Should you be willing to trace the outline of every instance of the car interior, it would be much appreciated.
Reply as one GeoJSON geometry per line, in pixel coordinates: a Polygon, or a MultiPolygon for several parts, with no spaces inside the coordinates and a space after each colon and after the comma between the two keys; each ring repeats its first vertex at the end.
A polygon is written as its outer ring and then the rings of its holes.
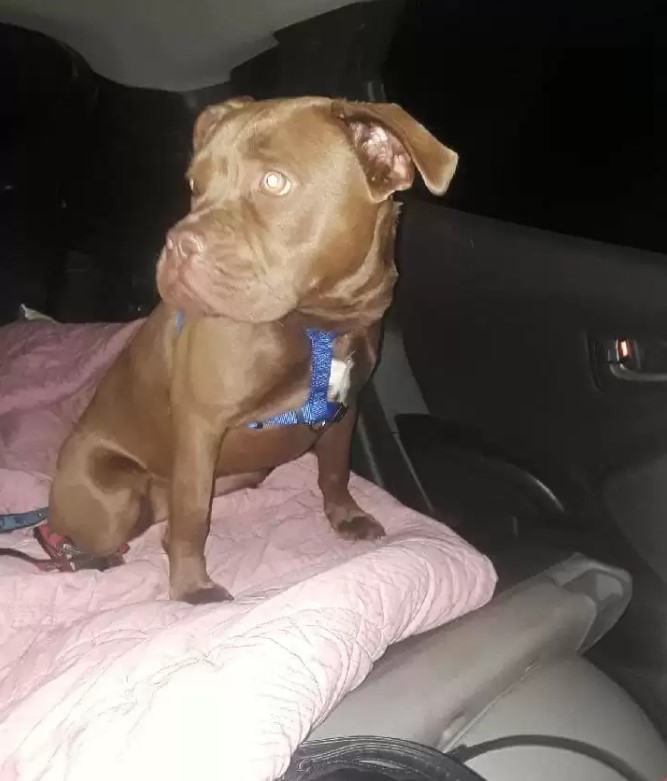
{"type": "MultiPolygon", "coordinates": [[[[147,315],[157,303],[153,269],[167,230],[188,208],[187,168],[193,120],[205,106],[239,94],[261,98],[313,94],[399,103],[460,154],[460,165],[445,206],[419,185],[404,195],[397,250],[400,285],[385,323],[381,363],[363,394],[353,449],[353,469],[412,508],[447,524],[491,559],[500,578],[495,598],[485,607],[455,622],[391,647],[362,685],[344,699],[310,739],[370,734],[412,740],[446,752],[506,735],[530,733],[576,738],[620,757],[645,779],[667,776],[667,232],[664,216],[667,175],[667,17],[657,1],[525,3],[514,0],[378,0],[352,3],[286,2],[211,5],[204,2],[179,3],[103,5],[0,1],[0,61],[3,73],[0,216],[3,246],[0,325],[15,320],[22,304],[64,322],[127,321],[147,315]]],[[[484,779],[617,779],[620,772],[572,753],[527,747],[490,753],[469,763],[484,779]]]]}

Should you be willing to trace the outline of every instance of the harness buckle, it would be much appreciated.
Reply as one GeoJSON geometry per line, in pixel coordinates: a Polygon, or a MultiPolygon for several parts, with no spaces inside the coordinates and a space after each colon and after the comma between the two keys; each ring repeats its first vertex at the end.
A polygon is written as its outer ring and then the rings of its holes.
{"type": "Polygon", "coordinates": [[[337,410],[331,420],[332,423],[336,423],[341,421],[345,416],[348,410],[348,408],[344,403],[340,403],[337,410]]]}
{"type": "Polygon", "coordinates": [[[119,551],[107,556],[98,556],[80,551],[68,538],[50,532],[46,524],[42,524],[34,529],[34,536],[48,556],[50,560],[42,563],[40,567],[44,571],[74,572],[85,569],[91,569],[102,571],[124,564],[123,554],[129,549],[126,544],[119,551]]]}
{"type": "Polygon", "coordinates": [[[316,423],[309,424],[309,428],[314,432],[320,432],[328,426],[341,421],[347,412],[348,408],[344,403],[340,403],[333,415],[326,420],[320,421],[316,423]]]}

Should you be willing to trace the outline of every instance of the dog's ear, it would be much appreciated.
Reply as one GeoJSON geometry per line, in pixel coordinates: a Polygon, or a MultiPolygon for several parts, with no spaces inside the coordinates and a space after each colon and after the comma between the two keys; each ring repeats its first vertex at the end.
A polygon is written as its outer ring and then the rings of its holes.
{"type": "Polygon", "coordinates": [[[440,196],[447,190],[456,168],[458,157],[456,153],[439,142],[430,132],[396,104],[353,102],[338,100],[332,103],[333,116],[347,125],[360,160],[366,172],[372,195],[376,201],[384,200],[396,191],[411,188],[414,178],[414,166],[418,169],[429,191],[440,196]]]}
{"type": "Polygon", "coordinates": [[[193,148],[195,152],[202,148],[223,117],[231,111],[242,108],[249,103],[253,102],[253,98],[248,96],[240,96],[229,99],[223,103],[209,106],[200,114],[195,123],[193,134],[193,148]]]}

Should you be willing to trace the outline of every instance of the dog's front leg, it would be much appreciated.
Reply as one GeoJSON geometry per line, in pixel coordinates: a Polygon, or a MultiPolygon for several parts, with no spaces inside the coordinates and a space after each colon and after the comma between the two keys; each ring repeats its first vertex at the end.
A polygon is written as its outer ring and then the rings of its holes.
{"type": "Polygon", "coordinates": [[[169,497],[169,519],[165,545],[169,559],[170,598],[196,604],[222,601],[232,598],[228,591],[211,580],[207,572],[205,558],[205,544],[209,530],[215,467],[224,432],[202,419],[193,415],[182,415],[175,422],[174,456],[169,497]]]}
{"type": "Polygon", "coordinates": [[[316,442],[314,450],[318,461],[318,482],[323,495],[325,513],[334,530],[344,538],[356,540],[365,539],[375,539],[385,534],[384,527],[360,508],[350,494],[348,486],[350,473],[349,465],[351,440],[356,420],[356,408],[350,408],[342,420],[327,427],[316,442]]]}

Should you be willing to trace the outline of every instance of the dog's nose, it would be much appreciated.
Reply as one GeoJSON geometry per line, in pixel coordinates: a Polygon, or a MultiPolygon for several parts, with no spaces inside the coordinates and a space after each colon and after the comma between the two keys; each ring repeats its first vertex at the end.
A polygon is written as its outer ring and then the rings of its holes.
{"type": "Polygon", "coordinates": [[[173,228],[168,233],[166,239],[166,249],[170,252],[175,253],[179,259],[184,260],[202,254],[204,248],[204,244],[200,236],[192,230],[186,229],[173,228]]]}

